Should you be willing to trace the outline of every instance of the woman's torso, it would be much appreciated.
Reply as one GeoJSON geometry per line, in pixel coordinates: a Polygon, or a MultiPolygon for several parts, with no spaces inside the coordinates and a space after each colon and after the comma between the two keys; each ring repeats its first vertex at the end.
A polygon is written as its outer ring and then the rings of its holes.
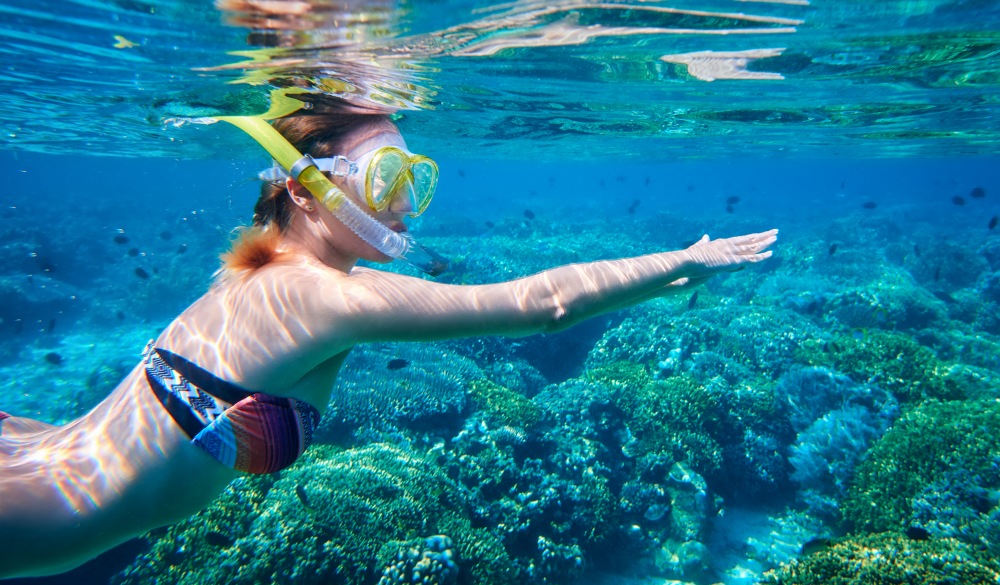
{"type": "MultiPolygon", "coordinates": [[[[6,576],[2,567],[43,565],[58,573],[114,545],[153,528],[178,521],[206,507],[237,474],[191,443],[150,389],[143,364],[139,363],[107,399],[86,415],[66,425],[24,437],[0,436],[4,472],[0,482],[0,578],[6,576]]],[[[330,324],[313,324],[317,287],[328,285],[330,276],[315,266],[291,263],[265,268],[246,277],[218,284],[175,319],[156,340],[156,345],[191,360],[214,375],[252,391],[302,400],[323,412],[349,347],[329,343],[330,324]]]]}

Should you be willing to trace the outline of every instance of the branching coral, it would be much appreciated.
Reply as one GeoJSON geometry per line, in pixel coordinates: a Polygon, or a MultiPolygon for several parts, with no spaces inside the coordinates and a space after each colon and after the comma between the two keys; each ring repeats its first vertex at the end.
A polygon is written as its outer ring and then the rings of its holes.
{"type": "Polygon", "coordinates": [[[903,334],[878,331],[868,331],[862,337],[840,335],[829,341],[805,343],[797,352],[797,360],[801,363],[817,366],[828,366],[849,376],[857,382],[866,382],[889,391],[901,402],[916,402],[925,398],[956,399],[965,397],[964,389],[949,375],[949,367],[937,358],[932,351],[903,334]]]}
{"type": "Polygon", "coordinates": [[[485,379],[472,381],[469,385],[469,394],[471,405],[479,417],[487,423],[491,428],[511,428],[523,433],[535,431],[542,420],[542,410],[530,400],[518,393],[485,379]]]}
{"type": "Polygon", "coordinates": [[[318,432],[319,438],[338,437],[359,428],[381,430],[404,426],[447,427],[447,423],[465,410],[467,388],[472,381],[484,379],[482,373],[474,363],[436,345],[394,344],[370,344],[356,349],[345,364],[318,432]]]}
{"type": "Polygon", "coordinates": [[[913,501],[932,483],[941,479],[946,473],[961,469],[982,480],[982,487],[997,489],[1000,485],[1000,402],[994,399],[957,402],[926,401],[908,412],[870,449],[865,460],[861,463],[843,506],[844,518],[853,529],[875,532],[905,528],[913,513],[913,501]]]}
{"type": "Polygon", "coordinates": [[[1000,581],[1000,563],[986,552],[954,539],[946,538],[918,541],[892,532],[844,539],[823,550],[767,573],[762,583],[768,585],[883,585],[888,583],[912,585],[938,585],[944,583],[953,583],[965,585],[994,585],[1000,581]]]}
{"type": "MultiPolygon", "coordinates": [[[[322,445],[309,450],[300,462],[288,470],[265,492],[258,490],[249,498],[230,494],[190,520],[173,527],[153,544],[152,550],[129,569],[122,583],[145,583],[153,575],[168,575],[171,583],[186,584],[221,582],[236,584],[285,583],[324,584],[374,582],[386,567],[398,562],[398,551],[414,541],[433,535],[448,535],[461,562],[458,570],[469,573],[471,583],[507,582],[503,548],[489,530],[473,528],[464,513],[463,491],[426,458],[401,448],[375,443],[360,449],[339,451],[322,445]]],[[[442,579],[454,572],[450,565],[439,567],[442,579]]],[[[443,554],[438,543],[427,547],[443,554]]]]}

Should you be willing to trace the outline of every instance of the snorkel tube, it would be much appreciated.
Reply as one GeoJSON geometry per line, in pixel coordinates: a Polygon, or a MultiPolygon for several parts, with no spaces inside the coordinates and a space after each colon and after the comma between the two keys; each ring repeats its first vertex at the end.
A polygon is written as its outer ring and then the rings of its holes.
{"type": "Polygon", "coordinates": [[[395,232],[376,220],[361,209],[340,189],[333,184],[317,167],[310,156],[303,155],[262,117],[252,116],[221,116],[216,119],[230,123],[247,133],[269,152],[275,161],[288,171],[290,176],[308,189],[318,201],[334,214],[336,218],[363,240],[388,257],[405,261],[431,276],[437,276],[447,268],[448,260],[419,244],[406,232],[395,232]]]}

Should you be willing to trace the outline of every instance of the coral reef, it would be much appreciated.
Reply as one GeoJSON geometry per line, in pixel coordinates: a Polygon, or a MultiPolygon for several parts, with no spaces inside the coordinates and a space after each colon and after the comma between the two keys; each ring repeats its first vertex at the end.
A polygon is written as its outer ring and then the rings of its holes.
{"type": "Polygon", "coordinates": [[[468,572],[467,583],[507,583],[510,561],[489,531],[473,528],[463,511],[461,490],[423,456],[385,444],[373,444],[359,449],[340,451],[322,446],[310,450],[300,463],[282,473],[281,478],[269,477],[253,480],[253,488],[232,488],[214,505],[187,521],[169,528],[164,536],[154,539],[151,551],[138,559],[122,576],[121,583],[146,583],[158,575],[168,575],[175,584],[214,582],[243,583],[350,583],[373,582],[394,568],[413,577],[418,567],[446,584],[457,575],[468,572]],[[406,551],[416,545],[414,539],[424,540],[415,560],[406,551]]]}
{"type": "Polygon", "coordinates": [[[881,436],[891,421],[862,406],[855,405],[830,411],[799,433],[788,460],[794,469],[791,478],[798,488],[800,496],[811,512],[818,517],[833,520],[838,517],[838,503],[845,495],[858,463],[872,442],[881,436]]]}
{"type": "Polygon", "coordinates": [[[819,519],[803,512],[790,509],[778,510],[760,510],[755,506],[751,508],[728,507],[723,514],[714,516],[707,544],[713,553],[712,562],[715,573],[725,585],[756,585],[765,571],[776,569],[798,558],[807,542],[822,541],[832,536],[831,530],[819,519]]]}
{"type": "Polygon", "coordinates": [[[409,585],[418,583],[428,585],[454,585],[457,581],[459,568],[455,560],[454,544],[448,536],[436,535],[401,548],[392,562],[384,570],[377,585],[409,585]]]}
{"type": "Polygon", "coordinates": [[[801,363],[817,366],[828,366],[851,377],[855,381],[869,383],[889,391],[901,402],[917,402],[926,398],[949,399],[964,398],[966,390],[950,377],[950,367],[936,357],[933,352],[905,334],[879,331],[868,331],[862,335],[837,335],[832,340],[806,342],[797,350],[797,359],[801,363]]]}
{"type": "Polygon", "coordinates": [[[941,302],[924,289],[915,287],[908,283],[892,284],[885,283],[878,286],[869,286],[849,289],[830,296],[821,309],[826,316],[842,326],[851,329],[915,330],[928,326],[941,319],[943,315],[943,307],[941,302]]]}
{"type": "Polygon", "coordinates": [[[339,439],[357,433],[368,435],[381,431],[394,430],[402,426],[414,426],[446,432],[452,430],[466,408],[468,390],[472,382],[485,379],[476,364],[434,344],[381,343],[356,347],[346,361],[325,414],[317,430],[318,440],[339,439]]]}
{"type": "Polygon", "coordinates": [[[921,497],[926,488],[952,471],[963,470],[979,480],[981,489],[1000,489],[1000,403],[993,399],[978,400],[945,402],[928,400],[905,413],[879,441],[875,443],[859,466],[854,480],[842,505],[844,518],[852,529],[873,532],[906,529],[914,513],[914,500],[921,497]]]}
{"type": "MultiPolygon", "coordinates": [[[[313,448],[294,466],[275,476],[240,478],[209,508],[187,521],[149,534],[150,548],[119,576],[118,583],[267,583],[492,585],[590,583],[595,574],[613,570],[623,582],[751,585],[769,570],[768,583],[997,583],[1000,536],[1000,240],[994,231],[979,244],[940,243],[929,230],[905,230],[902,220],[869,214],[821,222],[799,235],[786,231],[773,260],[733,277],[717,277],[692,293],[614,312],[563,333],[515,339],[488,337],[421,344],[381,343],[358,346],[347,359],[313,448]]],[[[10,261],[0,272],[0,289],[12,302],[0,310],[0,354],[9,358],[0,371],[10,382],[1,410],[61,422],[83,413],[138,363],[137,349],[207,285],[222,239],[210,220],[218,215],[197,213],[156,228],[127,222],[63,255],[53,253],[44,231],[4,228],[10,261]],[[135,315],[146,320],[122,334],[135,315]]],[[[424,218],[428,244],[453,255],[452,271],[438,279],[447,283],[493,283],[577,260],[619,257],[685,245],[702,233],[736,233],[756,222],[741,214],[697,220],[650,211],[624,232],[609,221],[557,222],[543,209],[536,216],[499,217],[489,226],[465,216],[453,225],[424,218]]],[[[383,268],[414,273],[397,263],[383,268]]]]}
{"type": "Polygon", "coordinates": [[[881,585],[887,583],[914,585],[928,585],[944,583],[960,583],[964,585],[992,585],[1000,581],[1000,565],[994,557],[977,548],[951,538],[938,538],[927,540],[915,540],[893,533],[883,533],[873,535],[854,537],[835,542],[828,548],[794,561],[779,570],[768,572],[762,583],[768,585],[881,585]]]}

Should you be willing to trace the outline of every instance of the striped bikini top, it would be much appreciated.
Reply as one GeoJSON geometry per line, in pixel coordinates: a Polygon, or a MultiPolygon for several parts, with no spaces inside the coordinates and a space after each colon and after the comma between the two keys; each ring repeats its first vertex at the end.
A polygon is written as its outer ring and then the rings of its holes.
{"type": "Polygon", "coordinates": [[[319,411],[307,402],[256,392],[250,392],[215,375],[187,359],[162,348],[156,348],[151,340],[143,354],[147,380],[158,400],[193,443],[203,449],[223,464],[236,470],[254,474],[265,474],[280,471],[295,462],[312,441],[314,431],[320,420],[319,411]]]}

